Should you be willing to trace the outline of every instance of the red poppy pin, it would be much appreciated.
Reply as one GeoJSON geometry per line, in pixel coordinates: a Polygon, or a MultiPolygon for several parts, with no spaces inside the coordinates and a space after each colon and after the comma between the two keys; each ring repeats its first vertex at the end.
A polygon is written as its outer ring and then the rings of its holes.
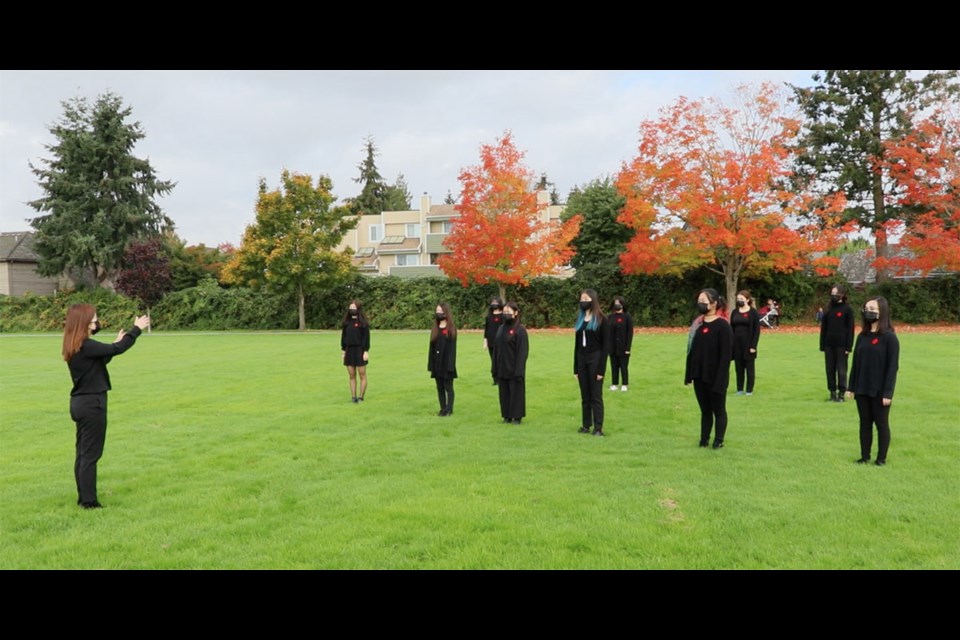
{"type": "Polygon", "coordinates": [[[747,318],[748,318],[749,313],[748,315],[748,313],[741,313],[742,317],[747,318]]]}
{"type": "Polygon", "coordinates": [[[448,331],[447,329],[443,329],[442,332],[443,335],[446,336],[448,335],[448,331]]]}
{"type": "Polygon", "coordinates": [[[842,312],[837,312],[836,315],[837,318],[842,317],[842,312]]]}
{"type": "Polygon", "coordinates": [[[617,322],[620,323],[622,322],[622,318],[617,318],[617,322]]]}
{"type": "Polygon", "coordinates": [[[494,322],[500,322],[501,319],[498,317],[494,317],[494,322]]]}
{"type": "Polygon", "coordinates": [[[871,340],[871,344],[876,345],[879,343],[879,338],[874,338],[871,340]]]}
{"type": "Polygon", "coordinates": [[[704,327],[702,331],[703,334],[707,334],[709,332],[709,328],[708,327],[704,327]]]}
{"type": "Polygon", "coordinates": [[[355,328],[358,328],[359,326],[358,322],[357,324],[356,322],[354,325],[355,328]]]}
{"type": "Polygon", "coordinates": [[[509,332],[510,335],[514,335],[515,331],[511,329],[509,332]]]}

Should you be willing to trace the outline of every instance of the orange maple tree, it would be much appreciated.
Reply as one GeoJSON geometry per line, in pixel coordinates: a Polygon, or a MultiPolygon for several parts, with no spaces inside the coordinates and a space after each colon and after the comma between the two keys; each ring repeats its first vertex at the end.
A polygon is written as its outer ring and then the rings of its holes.
{"type": "Polygon", "coordinates": [[[457,279],[465,286],[472,282],[482,284],[494,282],[499,283],[501,300],[505,298],[505,287],[509,285],[526,285],[532,277],[553,273],[559,267],[568,263],[574,252],[572,241],[579,231],[580,217],[576,216],[563,223],[547,220],[543,213],[548,204],[538,201],[533,171],[523,165],[524,152],[515,147],[510,132],[506,132],[494,145],[481,145],[480,164],[462,169],[458,178],[462,186],[460,202],[454,207],[460,213],[444,243],[451,253],[439,257],[438,265],[449,277],[457,279]]]}
{"type": "Polygon", "coordinates": [[[886,145],[882,165],[874,170],[887,170],[900,187],[895,197],[896,203],[911,211],[912,215],[905,221],[889,223],[885,230],[888,235],[901,235],[900,244],[908,250],[890,258],[877,258],[874,263],[877,268],[886,268],[898,274],[914,272],[924,275],[936,269],[960,272],[960,119],[955,114],[951,117],[939,111],[918,122],[909,135],[886,145]]]}
{"type": "Polygon", "coordinates": [[[829,202],[816,203],[812,195],[793,192],[787,188],[793,152],[789,144],[797,135],[800,122],[786,115],[786,99],[773,83],[737,87],[736,106],[727,106],[714,99],[692,100],[684,98],[661,110],[659,118],[642,122],[637,157],[623,165],[615,184],[627,202],[618,220],[637,231],[619,258],[625,273],[680,273],[702,265],[724,276],[728,301],[734,298],[741,275],[761,276],[772,271],[791,272],[810,265],[823,276],[835,269],[839,259],[813,255],[831,248],[846,229],[841,228],[842,195],[829,202]]]}

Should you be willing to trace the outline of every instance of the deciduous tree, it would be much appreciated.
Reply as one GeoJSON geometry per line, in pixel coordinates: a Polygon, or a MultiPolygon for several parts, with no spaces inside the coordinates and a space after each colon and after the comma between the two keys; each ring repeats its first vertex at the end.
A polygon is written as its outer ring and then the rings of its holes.
{"type": "Polygon", "coordinates": [[[123,294],[139,301],[150,315],[150,309],[160,301],[172,288],[170,260],[163,242],[159,235],[151,238],[131,242],[124,255],[122,267],[117,278],[116,287],[123,294]]]}
{"type": "Polygon", "coordinates": [[[458,279],[465,286],[471,282],[483,284],[497,282],[504,300],[506,285],[526,285],[530,278],[555,272],[558,267],[568,263],[574,252],[571,242],[579,230],[580,216],[575,216],[564,222],[546,220],[544,214],[545,205],[538,201],[534,173],[523,165],[524,153],[515,147],[510,133],[506,132],[494,145],[481,145],[480,164],[462,169],[459,177],[462,187],[460,201],[455,207],[459,214],[444,244],[452,252],[440,257],[438,264],[448,276],[458,279]]]}

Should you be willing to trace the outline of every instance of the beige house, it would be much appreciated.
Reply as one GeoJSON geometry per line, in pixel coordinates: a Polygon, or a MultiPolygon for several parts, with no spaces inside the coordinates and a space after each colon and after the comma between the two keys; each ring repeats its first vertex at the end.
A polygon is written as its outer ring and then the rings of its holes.
{"type": "MultiPolygon", "coordinates": [[[[354,251],[353,262],[360,272],[372,276],[392,275],[402,277],[445,277],[437,265],[439,256],[449,252],[444,245],[444,240],[459,216],[453,204],[432,205],[430,195],[424,194],[420,199],[419,209],[406,211],[385,211],[379,214],[362,215],[356,228],[348,232],[338,248],[342,250],[350,246],[354,251]]],[[[544,221],[558,221],[564,209],[563,205],[550,205],[548,191],[538,191],[538,200],[543,206],[544,221]]]]}
{"type": "Polygon", "coordinates": [[[1,232],[0,237],[0,294],[15,296],[21,296],[29,292],[36,295],[49,295],[58,291],[58,278],[45,277],[38,274],[36,270],[39,260],[33,248],[34,236],[33,232],[1,232]]]}

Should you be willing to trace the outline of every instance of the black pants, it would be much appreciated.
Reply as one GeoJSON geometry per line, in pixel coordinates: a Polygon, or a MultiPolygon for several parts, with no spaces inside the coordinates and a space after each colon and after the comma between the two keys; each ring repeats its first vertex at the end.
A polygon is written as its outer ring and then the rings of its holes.
{"type": "Polygon", "coordinates": [[[885,462],[890,444],[891,436],[889,421],[890,406],[883,406],[881,396],[873,397],[857,394],[855,397],[859,414],[861,458],[870,459],[873,436],[873,425],[876,425],[878,436],[878,445],[877,460],[885,462]]]}
{"type": "Polygon", "coordinates": [[[501,414],[504,419],[511,420],[518,420],[525,417],[525,380],[522,378],[497,378],[501,414]]]}
{"type": "Polygon", "coordinates": [[[454,395],[453,378],[435,378],[437,388],[440,410],[452,413],[454,401],[454,395]]]}
{"type": "Polygon", "coordinates": [[[622,383],[625,387],[629,384],[628,379],[628,371],[629,355],[611,355],[610,358],[612,373],[612,384],[615,385],[619,384],[620,376],[622,373],[622,383]]]}
{"type": "Polygon", "coordinates": [[[847,382],[847,369],[848,355],[843,347],[825,347],[825,357],[826,373],[828,390],[832,392],[837,391],[841,393],[846,392],[847,382]]]}
{"type": "Polygon", "coordinates": [[[490,369],[492,378],[494,383],[498,383],[498,380],[494,374],[494,362],[493,345],[488,340],[489,347],[488,345],[488,350],[491,363],[491,367],[490,369]]]}
{"type": "Polygon", "coordinates": [[[701,427],[700,444],[707,444],[712,430],[715,426],[714,439],[714,444],[723,443],[727,426],[727,413],[725,407],[726,394],[714,392],[709,384],[695,378],[693,384],[695,393],[701,412],[701,427]]]}
{"type": "Polygon", "coordinates": [[[598,380],[600,355],[595,358],[588,358],[585,362],[580,364],[578,372],[578,380],[581,394],[582,414],[582,427],[592,427],[602,431],[604,419],[603,388],[603,380],[598,380]]]}
{"type": "Polygon", "coordinates": [[[743,354],[734,354],[737,391],[744,391],[744,378],[746,373],[746,391],[751,394],[754,390],[755,378],[755,365],[756,359],[747,357],[743,354]]]}
{"type": "Polygon", "coordinates": [[[70,414],[76,425],[76,453],[74,469],[78,495],[78,503],[91,503],[97,501],[97,464],[103,453],[107,422],[107,393],[72,396],[70,402],[70,414]]]}

